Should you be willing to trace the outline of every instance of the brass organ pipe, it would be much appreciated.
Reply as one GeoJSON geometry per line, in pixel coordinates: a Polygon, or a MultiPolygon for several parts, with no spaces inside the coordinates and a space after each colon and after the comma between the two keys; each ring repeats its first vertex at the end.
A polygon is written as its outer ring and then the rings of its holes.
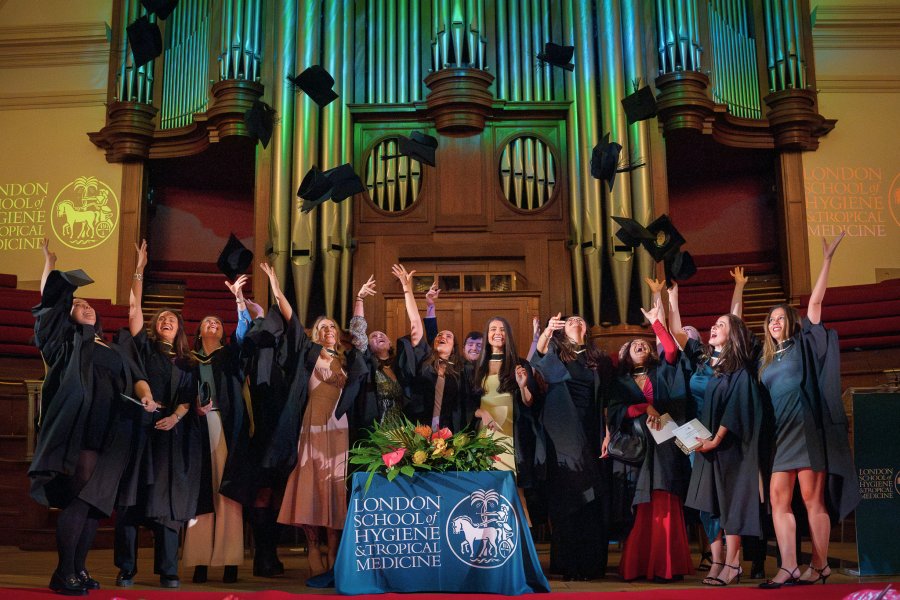
{"type": "MultiPolygon", "coordinates": [[[[584,262],[580,247],[583,237],[584,172],[583,155],[580,146],[589,144],[590,140],[584,140],[581,136],[581,126],[579,106],[583,100],[582,96],[574,78],[582,73],[581,59],[590,52],[576,46],[575,71],[573,75],[573,110],[568,111],[566,122],[568,167],[570,187],[569,193],[570,201],[570,237],[569,242],[574,288],[573,308],[577,314],[584,315],[584,262]]],[[[575,26],[574,0],[565,0],[563,4],[563,37],[576,43],[575,26]]],[[[543,307],[546,315],[553,307],[543,307]]],[[[502,21],[498,18],[498,24],[502,21]]]]}
{"type": "MultiPolygon", "coordinates": [[[[337,297],[340,266],[340,250],[333,249],[335,245],[339,245],[340,237],[339,206],[333,202],[326,202],[318,206],[320,225],[319,250],[322,261],[322,276],[325,307],[325,314],[334,317],[337,297]]],[[[324,18],[322,44],[323,67],[335,77],[335,87],[343,83],[343,71],[341,62],[343,11],[343,4],[339,1],[334,3],[323,3],[324,18]]],[[[340,127],[340,112],[344,102],[339,99],[322,108],[319,146],[323,170],[337,166],[340,162],[342,146],[340,127]]],[[[389,6],[386,11],[386,24],[392,15],[389,6]]],[[[344,91],[338,88],[334,90],[340,95],[344,91]]],[[[382,43],[389,46],[388,40],[383,39],[382,43]]],[[[386,53],[390,59],[390,50],[386,53]]]]}
{"type": "Polygon", "coordinates": [[[234,4],[234,17],[231,43],[232,67],[232,71],[228,76],[232,79],[238,79],[240,69],[243,40],[244,4],[244,0],[233,0],[234,4]]]}
{"type": "Polygon", "coordinates": [[[484,11],[484,0],[477,0],[476,5],[476,25],[478,32],[478,38],[477,42],[478,48],[478,68],[485,69],[486,65],[486,39],[484,11]]]}
{"type": "Polygon", "coordinates": [[[688,61],[686,40],[687,34],[685,27],[684,0],[675,0],[675,36],[677,47],[677,51],[676,56],[680,56],[682,70],[689,70],[688,61]]]}
{"type": "Polygon", "coordinates": [[[536,101],[546,101],[543,92],[544,85],[543,78],[544,74],[542,68],[536,68],[537,64],[536,60],[533,56],[542,51],[542,18],[540,0],[532,0],[531,5],[531,14],[532,16],[530,30],[530,42],[531,50],[526,56],[528,57],[527,66],[528,72],[532,74],[533,81],[532,90],[532,99],[536,101]]]}
{"type": "Polygon", "coordinates": [[[797,87],[798,58],[797,49],[798,44],[794,34],[794,23],[796,15],[793,14],[793,8],[792,4],[789,0],[784,3],[784,23],[785,41],[788,72],[788,87],[797,87]]]}
{"type": "Polygon", "coordinates": [[[519,14],[517,1],[513,1],[508,5],[509,25],[508,37],[510,48],[510,79],[509,83],[510,87],[510,95],[509,100],[518,101],[522,99],[521,89],[522,85],[520,61],[519,38],[519,14]]]}
{"type": "Polygon", "coordinates": [[[477,30],[475,4],[475,0],[465,0],[465,7],[464,22],[466,33],[466,38],[468,46],[468,63],[474,67],[477,67],[478,42],[479,34],[477,30]]]}
{"type": "Polygon", "coordinates": [[[774,34],[775,47],[776,83],[778,90],[786,89],[787,85],[786,70],[786,50],[784,45],[782,12],[779,0],[773,0],[773,22],[775,27],[774,34]]]}
{"type": "MultiPolygon", "coordinates": [[[[409,3],[405,0],[398,0],[398,35],[397,54],[399,59],[397,64],[398,76],[398,92],[397,101],[405,103],[410,101],[409,79],[409,67],[411,55],[409,44],[409,36],[413,25],[409,18],[409,3]]],[[[415,46],[417,52],[419,46],[415,46]]]]}
{"type": "Polygon", "coordinates": [[[506,0],[498,0],[496,4],[496,12],[495,17],[497,35],[495,41],[497,68],[497,78],[495,81],[498,99],[509,100],[510,96],[509,81],[511,68],[508,53],[508,49],[509,37],[507,27],[508,14],[506,8],[506,0]]]}
{"type": "Polygon", "coordinates": [[[801,14],[796,0],[792,0],[793,12],[795,16],[793,20],[794,34],[797,56],[797,74],[796,87],[801,88],[806,88],[806,58],[805,56],[800,17],[796,16],[801,14]]]}
{"type": "MultiPolygon", "coordinates": [[[[542,0],[541,4],[542,28],[542,33],[541,40],[552,40],[554,37],[550,25],[550,11],[549,0],[542,0]]],[[[552,73],[550,65],[545,63],[540,66],[542,72],[543,90],[542,100],[549,101],[553,99],[552,77],[552,73]]],[[[535,48],[542,48],[542,43],[539,41],[535,48]]]]}
{"type": "Polygon", "coordinates": [[[374,33],[374,27],[372,27],[372,22],[374,18],[375,9],[374,4],[375,0],[366,0],[365,25],[364,29],[366,38],[366,79],[365,102],[370,103],[375,102],[375,81],[376,75],[375,66],[376,48],[377,46],[374,33]]]}
{"type": "MultiPolygon", "coordinates": [[[[292,252],[307,252],[306,256],[299,254],[292,259],[298,317],[303,324],[307,317],[312,278],[317,257],[317,233],[316,224],[320,207],[304,215],[294,208],[292,212],[292,252]]],[[[309,168],[318,163],[318,151],[320,112],[316,104],[305,94],[299,94],[295,111],[295,122],[301,126],[295,127],[294,175],[292,180],[298,185],[309,168]]],[[[318,0],[298,0],[299,11],[298,26],[292,35],[297,35],[302,31],[297,43],[296,61],[299,69],[318,63],[320,55],[321,31],[318,0]]]]}
{"type": "Polygon", "coordinates": [[[689,0],[689,13],[692,25],[692,55],[694,70],[700,70],[701,66],[702,50],[699,32],[700,24],[697,3],[691,0],[689,0]]]}
{"type": "Polygon", "coordinates": [[[228,79],[228,75],[230,68],[230,36],[232,25],[232,12],[233,8],[230,0],[226,0],[222,9],[222,16],[220,38],[220,80],[228,79]]]}
{"type": "MultiPolygon", "coordinates": [[[[342,63],[341,67],[342,77],[341,93],[346,99],[341,102],[340,123],[343,141],[342,145],[341,162],[351,162],[353,157],[353,135],[351,114],[347,105],[352,95],[352,89],[354,81],[354,31],[355,15],[353,0],[344,0],[343,39],[342,63]]],[[[348,303],[352,293],[351,265],[352,261],[351,237],[353,197],[339,205],[340,220],[341,258],[340,271],[339,318],[347,323],[348,303]]],[[[409,22],[401,19],[400,27],[408,30],[409,22]]],[[[405,6],[405,0],[399,1],[405,6]]]]}
{"type": "Polygon", "coordinates": [[[375,17],[376,17],[375,29],[378,33],[378,39],[376,43],[376,57],[375,68],[378,75],[375,82],[376,90],[376,102],[381,103],[385,102],[385,72],[388,67],[386,59],[386,53],[384,48],[385,42],[385,10],[383,0],[377,0],[375,17]]]}
{"type": "Polygon", "coordinates": [[[396,0],[385,0],[386,6],[385,24],[386,32],[386,38],[381,41],[386,47],[386,75],[385,79],[386,91],[386,102],[393,103],[397,101],[397,96],[396,92],[397,80],[396,73],[398,69],[402,69],[402,67],[398,62],[398,56],[396,50],[397,34],[396,11],[396,0]]]}
{"type": "MultiPolygon", "coordinates": [[[[293,169],[294,111],[296,96],[293,86],[287,82],[286,77],[296,73],[295,64],[297,20],[297,6],[294,2],[274,3],[272,10],[274,23],[272,95],[273,106],[280,120],[273,126],[272,147],[272,202],[269,223],[269,236],[272,242],[271,262],[280,280],[286,282],[288,266],[292,264],[290,253],[292,214],[299,211],[295,208],[295,191],[292,184],[292,172],[300,169],[293,169]]],[[[257,295],[261,298],[265,297],[265,290],[258,290],[257,295]]],[[[303,319],[298,312],[298,318],[303,319]]]]}
{"type": "Polygon", "coordinates": [[[420,10],[420,2],[414,1],[410,7],[410,14],[411,36],[409,68],[408,79],[409,90],[408,101],[418,101],[422,99],[420,92],[423,78],[422,74],[421,57],[421,53],[423,37],[422,32],[423,25],[420,10]]]}
{"type": "MultiPolygon", "coordinates": [[[[623,35],[622,51],[626,88],[631,81],[639,79],[645,82],[649,80],[643,51],[641,19],[636,3],[622,2],[621,19],[623,35]]],[[[627,174],[631,185],[631,211],[634,218],[643,224],[650,223],[654,214],[651,177],[652,164],[646,167],[634,170],[627,174]]],[[[627,126],[628,138],[629,159],[649,156],[649,140],[648,121],[640,121],[627,126]]],[[[640,281],[654,275],[654,262],[647,252],[642,252],[637,255],[638,276],[640,281]]],[[[642,306],[649,306],[651,297],[649,289],[645,286],[640,286],[642,306]]]]}
{"type": "Polygon", "coordinates": [[[531,67],[533,59],[533,54],[531,50],[531,30],[533,25],[529,8],[529,4],[527,1],[520,4],[520,38],[522,58],[520,75],[522,83],[522,100],[527,101],[533,101],[532,80],[532,71],[531,67]]]}
{"type": "Polygon", "coordinates": [[[440,65],[437,67],[439,71],[446,65],[450,64],[449,54],[449,50],[451,46],[452,29],[451,24],[451,17],[449,0],[438,0],[440,7],[439,11],[440,19],[440,25],[441,33],[439,34],[441,55],[440,58],[440,65]]]}
{"type": "Polygon", "coordinates": [[[674,3],[680,0],[666,0],[666,41],[667,57],[669,60],[670,72],[675,72],[677,69],[677,32],[675,20],[675,8],[674,3]]]}
{"type": "Polygon", "coordinates": [[[772,11],[770,1],[766,0],[763,4],[765,24],[764,29],[766,52],[767,69],[769,80],[769,91],[776,91],[775,67],[774,56],[775,56],[774,43],[774,28],[772,11]]]}

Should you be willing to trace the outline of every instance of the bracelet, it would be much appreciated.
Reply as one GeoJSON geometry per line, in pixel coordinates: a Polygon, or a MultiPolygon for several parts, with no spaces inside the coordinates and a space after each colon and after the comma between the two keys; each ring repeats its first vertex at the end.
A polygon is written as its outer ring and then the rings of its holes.
{"type": "Polygon", "coordinates": [[[143,280],[143,274],[141,273],[136,273],[138,272],[134,273],[133,278],[134,280],[141,281],[143,280]]]}
{"type": "Polygon", "coordinates": [[[177,412],[173,412],[173,415],[176,416],[176,420],[179,421],[182,419],[182,415],[181,417],[177,412]]]}
{"type": "Polygon", "coordinates": [[[364,301],[364,298],[358,295],[357,298],[356,296],[357,301],[364,301]]]}

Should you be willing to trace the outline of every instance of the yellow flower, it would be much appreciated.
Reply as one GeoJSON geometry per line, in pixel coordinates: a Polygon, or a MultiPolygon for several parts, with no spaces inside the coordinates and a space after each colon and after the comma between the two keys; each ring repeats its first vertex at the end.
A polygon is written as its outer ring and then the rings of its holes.
{"type": "Polygon", "coordinates": [[[452,457],[454,454],[454,449],[452,448],[447,448],[442,452],[442,456],[446,458],[452,457]]]}
{"type": "Polygon", "coordinates": [[[423,464],[427,459],[427,453],[423,450],[419,450],[414,453],[413,458],[413,462],[418,465],[423,464]]]}
{"type": "Polygon", "coordinates": [[[436,451],[441,452],[439,451],[443,451],[446,446],[446,442],[444,439],[438,438],[432,442],[436,451]]]}

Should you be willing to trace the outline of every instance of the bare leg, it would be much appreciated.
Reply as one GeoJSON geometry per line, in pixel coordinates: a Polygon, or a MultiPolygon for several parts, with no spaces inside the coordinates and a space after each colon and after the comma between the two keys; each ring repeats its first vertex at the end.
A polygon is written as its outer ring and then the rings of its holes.
{"type": "Polygon", "coordinates": [[[741,535],[726,535],[726,542],[727,550],[725,563],[727,564],[723,569],[719,577],[726,583],[731,583],[737,580],[742,572],[741,563],[741,535]]]}
{"type": "Polygon", "coordinates": [[[327,570],[325,559],[320,550],[319,545],[318,527],[310,526],[302,526],[307,539],[308,551],[308,560],[310,568],[310,575],[313,576],[319,575],[327,570]]]}
{"type": "Polygon", "coordinates": [[[797,575],[796,521],[791,509],[792,496],[797,475],[796,471],[772,473],[770,483],[770,498],[772,506],[773,520],[781,563],[781,568],[770,581],[782,583],[797,575]]]}
{"type": "Polygon", "coordinates": [[[704,583],[707,579],[718,578],[723,569],[725,562],[725,547],[723,535],[723,532],[720,531],[715,540],[710,541],[710,550],[712,557],[712,564],[710,567],[707,578],[705,578],[704,583]]]}
{"type": "MultiPolygon", "coordinates": [[[[812,551],[810,565],[821,571],[823,576],[827,576],[831,572],[827,565],[828,547],[831,528],[830,518],[824,503],[824,487],[827,473],[824,471],[816,472],[806,468],[798,472],[801,494],[808,513],[812,551]]],[[[800,578],[804,580],[816,580],[820,574],[811,569],[807,569],[800,578]]]]}
{"type": "Polygon", "coordinates": [[[332,569],[336,561],[336,556],[341,534],[341,530],[334,529],[326,528],[328,543],[327,568],[332,569]]]}

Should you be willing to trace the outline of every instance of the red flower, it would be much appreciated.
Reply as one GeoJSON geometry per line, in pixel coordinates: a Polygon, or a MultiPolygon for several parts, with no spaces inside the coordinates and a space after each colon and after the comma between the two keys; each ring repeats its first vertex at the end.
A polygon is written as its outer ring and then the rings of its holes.
{"type": "Polygon", "coordinates": [[[499,456],[495,455],[491,457],[494,462],[500,462],[501,460],[501,458],[499,456]]]}
{"type": "Polygon", "coordinates": [[[445,427],[433,433],[431,437],[431,442],[437,439],[441,439],[446,440],[452,437],[452,433],[450,429],[445,427]]]}
{"type": "Polygon", "coordinates": [[[405,454],[406,450],[405,448],[400,448],[393,451],[382,455],[383,461],[388,468],[391,468],[396,465],[401,461],[405,454]]]}

